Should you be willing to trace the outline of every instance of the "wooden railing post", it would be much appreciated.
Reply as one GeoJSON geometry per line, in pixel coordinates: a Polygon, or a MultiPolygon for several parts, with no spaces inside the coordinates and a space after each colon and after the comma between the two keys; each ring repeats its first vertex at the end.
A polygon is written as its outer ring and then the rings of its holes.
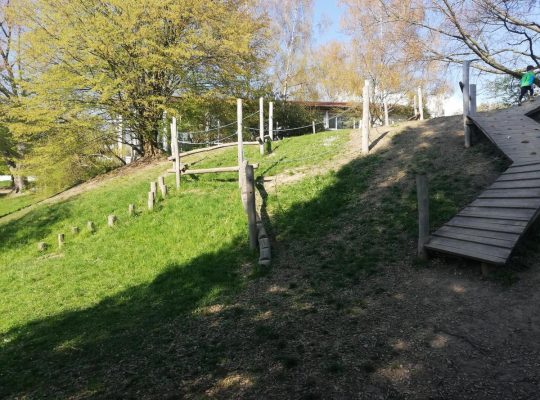
{"type": "Polygon", "coordinates": [[[419,228],[418,235],[419,233],[418,242],[418,257],[421,259],[427,259],[427,254],[424,246],[427,242],[429,238],[429,197],[427,176],[424,174],[418,174],[416,177],[417,197],[418,203],[418,224],[419,228]]]}
{"type": "Polygon", "coordinates": [[[249,241],[250,249],[255,249],[257,246],[257,226],[256,215],[255,192],[255,184],[254,170],[252,165],[247,165],[245,171],[245,183],[246,205],[246,210],[247,214],[248,224],[249,241]]]}
{"type": "Polygon", "coordinates": [[[365,80],[365,85],[363,89],[363,108],[362,113],[363,111],[362,124],[362,154],[368,154],[369,152],[369,93],[369,80],[365,80]]]}
{"type": "Polygon", "coordinates": [[[269,136],[271,141],[275,140],[274,139],[273,130],[273,102],[269,102],[269,122],[268,120],[269,128],[269,136]]]}
{"type": "MultiPolygon", "coordinates": [[[[240,171],[242,168],[242,164],[244,159],[243,150],[243,127],[242,99],[237,99],[237,136],[238,140],[237,151],[237,160],[240,171]]],[[[239,182],[239,186],[242,187],[242,182],[240,178],[239,182]]]]}
{"type": "Polygon", "coordinates": [[[477,98],[476,96],[477,90],[476,84],[470,84],[470,116],[476,116],[477,112],[477,98]]]}
{"type": "Polygon", "coordinates": [[[468,123],[468,118],[470,107],[469,102],[470,98],[469,87],[469,72],[471,61],[467,60],[463,62],[463,78],[462,76],[463,84],[463,114],[464,136],[464,142],[465,148],[469,148],[471,145],[471,128],[468,123]]]}
{"type": "Polygon", "coordinates": [[[387,100],[384,100],[384,124],[385,126],[389,126],[388,108],[387,100]]]}
{"type": "Polygon", "coordinates": [[[423,107],[423,102],[422,91],[421,87],[418,87],[418,102],[419,118],[420,120],[424,120],[423,107]]]}
{"type": "Polygon", "coordinates": [[[180,188],[180,181],[181,177],[180,170],[180,155],[179,150],[178,139],[177,122],[174,116],[171,123],[171,147],[174,157],[175,161],[174,161],[176,180],[176,187],[178,191],[180,188]]]}
{"type": "Polygon", "coordinates": [[[259,103],[259,126],[260,150],[260,154],[263,155],[265,154],[265,149],[264,142],[265,144],[264,125],[264,98],[260,96],[259,103]]]}

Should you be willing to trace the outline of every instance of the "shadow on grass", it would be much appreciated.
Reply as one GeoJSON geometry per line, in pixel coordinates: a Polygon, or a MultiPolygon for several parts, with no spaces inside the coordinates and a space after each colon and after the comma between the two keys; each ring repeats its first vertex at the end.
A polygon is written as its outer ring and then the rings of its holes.
{"type": "MultiPolygon", "coordinates": [[[[400,135],[395,137],[391,150],[357,159],[325,177],[316,177],[283,189],[283,193],[264,195],[265,201],[277,204],[274,216],[264,215],[272,224],[278,246],[276,265],[281,269],[299,270],[301,281],[281,282],[293,291],[300,284],[310,287],[292,300],[269,283],[250,294],[238,297],[239,290],[250,283],[242,277],[242,267],[255,257],[245,249],[245,238],[239,238],[220,251],[201,255],[186,265],[170,265],[151,284],[134,287],[102,301],[88,309],[71,311],[33,322],[12,330],[2,337],[0,357],[0,395],[8,397],[113,398],[124,397],[184,398],[219,397],[225,398],[256,397],[268,385],[278,388],[274,398],[301,380],[301,387],[294,390],[305,398],[313,398],[327,379],[335,383],[334,387],[345,384],[338,379],[354,371],[354,391],[380,366],[391,362],[395,356],[387,339],[377,339],[370,350],[354,346],[339,349],[334,342],[353,335],[355,327],[348,320],[335,332],[328,326],[352,306],[340,300],[340,289],[356,283],[377,271],[380,264],[408,259],[413,255],[416,229],[416,201],[413,183],[415,171],[437,169],[436,154],[430,154],[432,143],[400,135]],[[270,305],[280,310],[266,319],[258,314],[270,305]],[[323,305],[318,310],[300,306],[315,301],[323,305]],[[318,312],[321,317],[311,325],[305,322],[318,312]],[[287,207],[279,207],[279,196],[287,197],[287,207]],[[357,365],[351,366],[347,353],[355,354],[357,365]],[[218,386],[218,381],[231,376],[230,384],[218,386]],[[215,305],[204,313],[194,311],[208,305],[215,305]],[[276,293],[261,299],[258,293],[276,293]],[[309,200],[305,201],[305,193],[314,193],[309,200]]],[[[453,171],[437,171],[431,175],[433,224],[448,219],[476,193],[465,176],[452,179],[453,171]]],[[[9,225],[3,235],[11,244],[29,218],[44,218],[44,223],[29,234],[34,239],[46,233],[46,224],[63,217],[67,211],[52,207],[44,214],[33,213],[9,225]]],[[[397,395],[390,387],[385,393],[397,395]]]]}
{"type": "Polygon", "coordinates": [[[31,211],[20,218],[1,225],[0,226],[0,249],[23,244],[37,242],[52,232],[50,226],[64,219],[68,218],[71,214],[71,207],[69,202],[61,202],[45,207],[41,207],[31,211]]]}

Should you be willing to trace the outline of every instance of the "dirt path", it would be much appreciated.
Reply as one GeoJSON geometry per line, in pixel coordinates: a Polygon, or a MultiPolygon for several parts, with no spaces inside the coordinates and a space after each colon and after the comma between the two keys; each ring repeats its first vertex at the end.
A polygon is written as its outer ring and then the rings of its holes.
{"type": "MultiPolygon", "coordinates": [[[[377,273],[344,284],[331,282],[333,272],[339,281],[340,271],[321,271],[321,259],[354,242],[354,232],[363,228],[352,223],[320,238],[320,249],[306,248],[306,243],[276,242],[278,257],[268,275],[252,282],[233,304],[204,308],[183,333],[197,338],[197,349],[217,347],[223,350],[217,367],[210,372],[198,369],[193,347],[188,340],[179,339],[174,348],[184,363],[195,366],[183,377],[181,394],[187,399],[209,398],[262,399],[472,399],[498,400],[539,398],[540,388],[540,264],[539,232],[535,231],[518,251],[511,266],[500,271],[499,280],[482,281],[478,265],[455,259],[434,258],[424,267],[414,267],[415,242],[409,242],[409,255],[400,261],[381,265],[377,273]],[[515,278],[519,280],[508,288],[503,281],[515,278]]],[[[459,165],[465,156],[461,148],[460,118],[433,122],[426,127],[412,122],[410,128],[425,127],[420,141],[417,136],[403,137],[399,143],[404,149],[394,149],[389,158],[394,157],[378,175],[366,197],[361,200],[367,209],[374,210],[381,201],[381,191],[390,186],[408,187],[397,157],[402,153],[400,162],[408,162],[408,153],[414,148],[428,148],[436,142],[440,153],[433,168],[459,165]]],[[[466,164],[479,190],[499,174],[485,157],[481,156],[473,163],[466,164]]],[[[380,141],[380,152],[391,144],[393,134],[380,141]]],[[[302,173],[306,176],[328,171],[322,169],[302,173]]],[[[345,158],[331,165],[348,162],[345,158]]]]}

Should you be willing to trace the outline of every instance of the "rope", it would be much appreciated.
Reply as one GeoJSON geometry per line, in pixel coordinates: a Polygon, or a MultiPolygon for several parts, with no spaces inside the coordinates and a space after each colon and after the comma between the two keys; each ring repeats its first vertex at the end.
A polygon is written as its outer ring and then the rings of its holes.
{"type": "MultiPolygon", "coordinates": [[[[228,124],[221,126],[206,130],[194,131],[183,132],[181,133],[188,134],[202,134],[214,131],[231,126],[238,123],[235,121],[228,124]]],[[[259,113],[259,111],[257,111],[253,113],[246,116],[242,118],[242,122],[243,121],[259,113]]]]}
{"type": "Polygon", "coordinates": [[[237,135],[237,132],[235,132],[235,133],[226,137],[214,140],[215,141],[199,142],[192,142],[182,141],[178,141],[179,144],[201,145],[205,145],[218,143],[235,136],[237,135]]]}

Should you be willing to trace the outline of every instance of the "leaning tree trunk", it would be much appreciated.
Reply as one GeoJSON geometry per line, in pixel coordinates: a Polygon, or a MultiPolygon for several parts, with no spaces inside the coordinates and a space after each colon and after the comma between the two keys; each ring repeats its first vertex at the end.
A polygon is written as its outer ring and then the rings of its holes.
{"type": "Polygon", "coordinates": [[[23,175],[20,174],[20,172],[19,168],[16,164],[15,162],[11,161],[7,163],[12,177],[13,187],[15,193],[19,193],[23,192],[26,188],[27,184],[27,177],[23,175]]]}

